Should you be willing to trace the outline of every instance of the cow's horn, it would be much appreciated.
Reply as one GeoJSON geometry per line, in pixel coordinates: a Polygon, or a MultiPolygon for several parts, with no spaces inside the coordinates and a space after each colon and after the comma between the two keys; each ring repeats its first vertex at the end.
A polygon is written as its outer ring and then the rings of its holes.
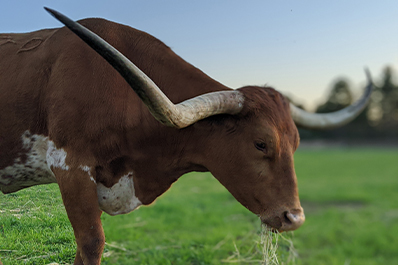
{"type": "Polygon", "coordinates": [[[205,94],[182,102],[178,104],[173,104],[151,79],[137,67],[127,58],[105,41],[97,35],[81,25],[56,11],[45,7],[48,12],[65,25],[105,59],[117,70],[133,89],[149,109],[153,116],[162,123],[166,125],[178,128],[184,128],[200,120],[213,115],[220,114],[236,114],[240,112],[243,107],[244,98],[243,94],[238,91],[222,91],[205,94]]]}
{"type": "Polygon", "coordinates": [[[368,84],[366,88],[364,93],[361,98],[351,105],[345,108],[335,112],[327,113],[311,113],[301,109],[290,103],[291,115],[296,124],[302,127],[309,129],[331,129],[339,127],[344,125],[348,123],[357,117],[363,110],[367,105],[370,99],[371,94],[373,89],[373,84],[371,76],[368,70],[365,70],[368,81],[368,84]]]}

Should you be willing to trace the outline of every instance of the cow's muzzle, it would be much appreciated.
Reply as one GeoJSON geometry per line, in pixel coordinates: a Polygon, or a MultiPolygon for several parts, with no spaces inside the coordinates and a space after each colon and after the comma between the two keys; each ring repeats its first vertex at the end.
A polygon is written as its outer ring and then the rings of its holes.
{"type": "Polygon", "coordinates": [[[260,217],[262,222],[268,226],[280,232],[285,231],[291,231],[295,230],[301,226],[304,222],[305,221],[305,217],[302,206],[301,208],[291,210],[287,210],[276,216],[262,216],[260,217]]]}

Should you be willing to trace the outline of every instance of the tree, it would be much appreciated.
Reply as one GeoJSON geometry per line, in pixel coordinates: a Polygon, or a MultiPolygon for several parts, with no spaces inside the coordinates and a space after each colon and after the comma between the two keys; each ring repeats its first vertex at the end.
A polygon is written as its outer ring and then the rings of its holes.
{"type": "Polygon", "coordinates": [[[346,80],[342,79],[337,81],[336,81],[332,88],[332,89],[327,100],[324,104],[319,106],[316,111],[318,113],[326,113],[336,111],[341,109],[351,104],[353,99],[349,86],[348,82],[346,80]]]}
{"type": "Polygon", "coordinates": [[[372,96],[368,111],[368,115],[370,123],[373,126],[385,137],[398,137],[398,86],[393,83],[394,77],[394,73],[391,67],[386,67],[383,72],[383,75],[381,85],[376,88],[372,96]]]}
{"type": "MultiPolygon", "coordinates": [[[[349,124],[337,129],[328,131],[311,131],[300,129],[300,133],[302,139],[348,140],[391,140],[398,141],[398,87],[394,82],[394,72],[391,67],[387,67],[383,70],[381,81],[372,94],[370,102],[364,111],[355,119],[349,124]]],[[[317,107],[316,113],[326,113],[339,110],[347,106],[352,103],[353,99],[349,84],[345,79],[339,79],[333,84],[327,99],[324,103],[317,107]]]]}

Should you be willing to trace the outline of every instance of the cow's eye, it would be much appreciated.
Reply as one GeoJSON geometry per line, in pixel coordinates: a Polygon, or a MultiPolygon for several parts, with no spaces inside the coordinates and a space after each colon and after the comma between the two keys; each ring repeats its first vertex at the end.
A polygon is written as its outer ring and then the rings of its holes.
{"type": "Polygon", "coordinates": [[[255,142],[255,147],[259,150],[265,152],[266,150],[266,144],[263,142],[255,142]]]}

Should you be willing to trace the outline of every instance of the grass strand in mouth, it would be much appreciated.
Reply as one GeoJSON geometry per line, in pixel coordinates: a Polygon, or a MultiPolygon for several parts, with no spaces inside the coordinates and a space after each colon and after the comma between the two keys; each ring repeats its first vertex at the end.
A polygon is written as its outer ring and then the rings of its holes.
{"type": "Polygon", "coordinates": [[[272,232],[272,229],[267,226],[263,224],[262,227],[260,241],[260,245],[263,257],[262,265],[294,265],[297,254],[296,250],[294,248],[292,240],[288,237],[293,236],[293,232],[291,232],[285,236],[281,233],[272,232]]]}

